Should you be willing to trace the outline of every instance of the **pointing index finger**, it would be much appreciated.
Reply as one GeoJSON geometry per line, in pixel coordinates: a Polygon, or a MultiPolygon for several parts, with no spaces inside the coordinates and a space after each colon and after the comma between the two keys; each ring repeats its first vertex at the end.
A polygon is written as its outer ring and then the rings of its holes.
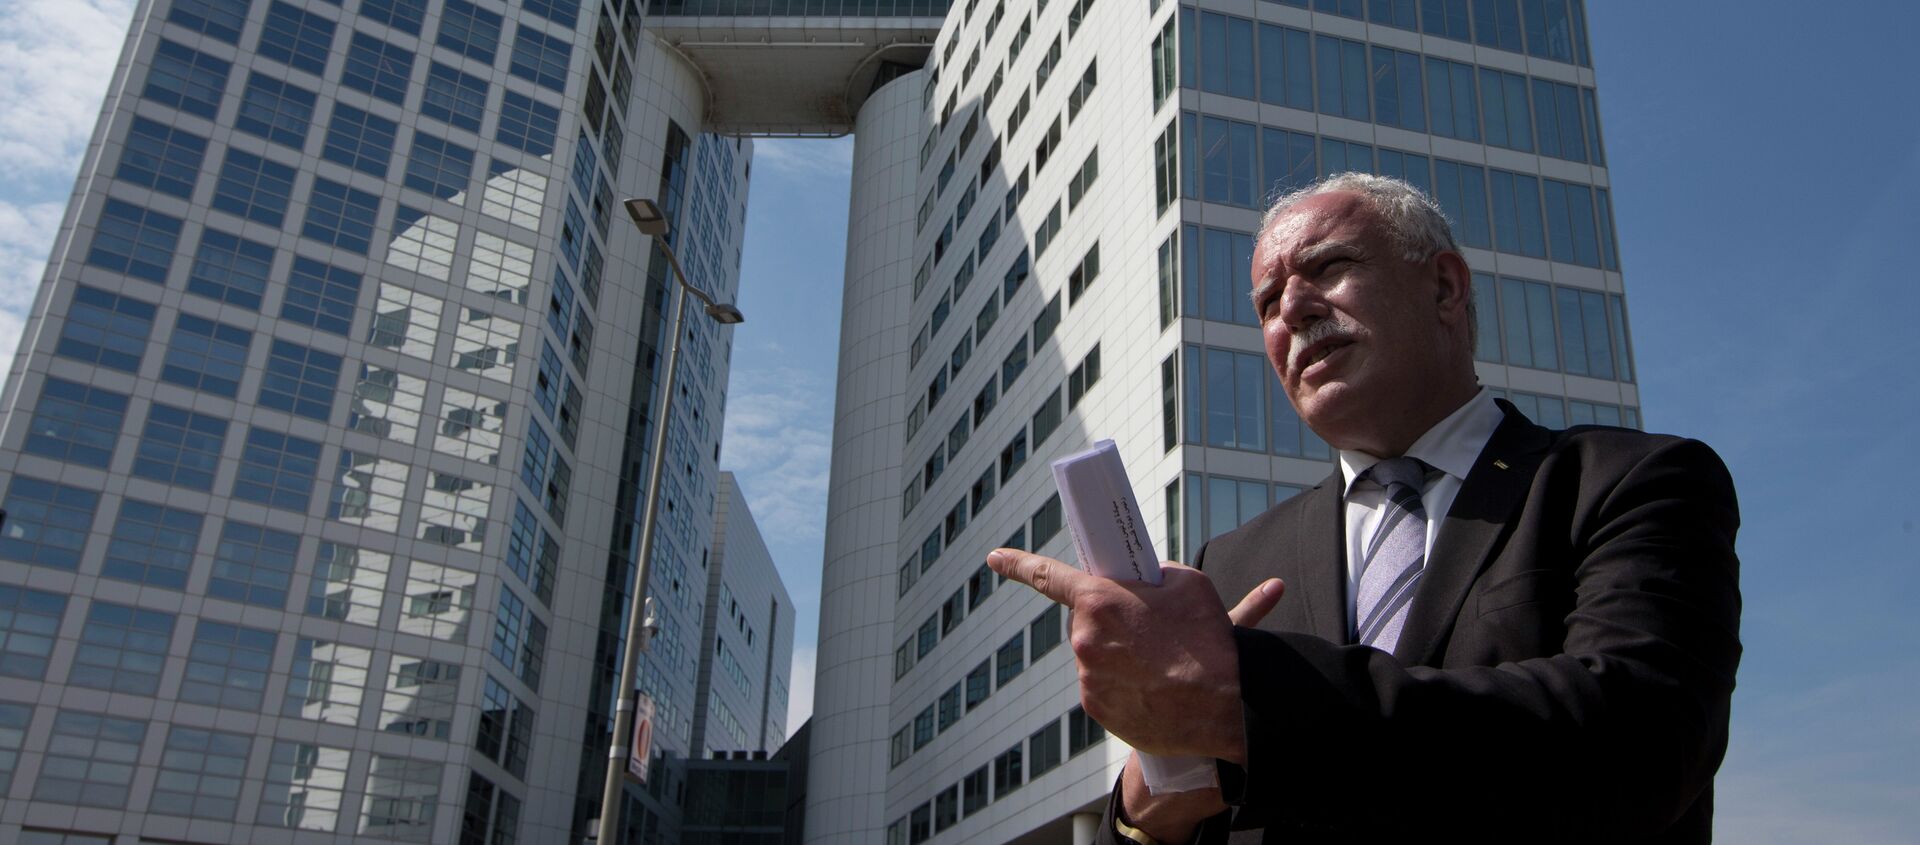
{"type": "Polygon", "coordinates": [[[999,548],[987,555],[987,564],[995,572],[1007,578],[1027,585],[1055,602],[1072,609],[1074,595],[1085,586],[1090,576],[1074,567],[1057,560],[1022,550],[1010,548],[999,548]]]}

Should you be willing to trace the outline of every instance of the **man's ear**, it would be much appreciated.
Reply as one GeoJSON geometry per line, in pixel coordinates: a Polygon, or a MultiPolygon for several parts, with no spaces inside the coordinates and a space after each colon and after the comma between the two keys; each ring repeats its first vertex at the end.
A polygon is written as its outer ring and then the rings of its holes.
{"type": "Polygon", "coordinates": [[[1468,320],[1469,306],[1472,300],[1472,274],[1463,257],[1456,252],[1443,251],[1436,254],[1432,260],[1436,286],[1435,293],[1437,309],[1445,319],[1463,324],[1468,320]]]}

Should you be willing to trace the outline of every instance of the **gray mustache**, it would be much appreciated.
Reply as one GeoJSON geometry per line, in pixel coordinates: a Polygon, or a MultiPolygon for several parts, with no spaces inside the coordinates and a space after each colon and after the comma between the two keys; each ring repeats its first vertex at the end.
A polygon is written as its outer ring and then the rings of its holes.
{"type": "Polygon", "coordinates": [[[1298,369],[1299,356],[1311,346],[1325,340],[1352,340],[1356,333],[1356,327],[1342,318],[1329,318],[1315,322],[1304,331],[1292,335],[1288,359],[1298,369]]]}

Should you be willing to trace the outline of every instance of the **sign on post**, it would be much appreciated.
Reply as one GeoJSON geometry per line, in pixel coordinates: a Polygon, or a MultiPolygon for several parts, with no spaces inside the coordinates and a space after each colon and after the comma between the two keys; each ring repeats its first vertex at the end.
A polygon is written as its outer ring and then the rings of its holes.
{"type": "Polygon", "coordinates": [[[642,785],[647,784],[655,708],[650,696],[643,692],[636,692],[636,704],[633,722],[633,733],[627,761],[627,771],[629,776],[642,785]]]}

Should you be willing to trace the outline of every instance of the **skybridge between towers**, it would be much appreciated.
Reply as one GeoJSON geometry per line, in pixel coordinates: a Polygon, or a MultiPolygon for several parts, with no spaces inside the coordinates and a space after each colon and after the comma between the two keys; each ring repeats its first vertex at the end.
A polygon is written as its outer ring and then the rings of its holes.
{"type": "Polygon", "coordinates": [[[836,136],[851,133],[859,109],[871,92],[900,74],[924,66],[947,12],[950,0],[656,0],[647,11],[646,26],[702,78],[708,132],[732,135],[773,136],[836,136]]]}

